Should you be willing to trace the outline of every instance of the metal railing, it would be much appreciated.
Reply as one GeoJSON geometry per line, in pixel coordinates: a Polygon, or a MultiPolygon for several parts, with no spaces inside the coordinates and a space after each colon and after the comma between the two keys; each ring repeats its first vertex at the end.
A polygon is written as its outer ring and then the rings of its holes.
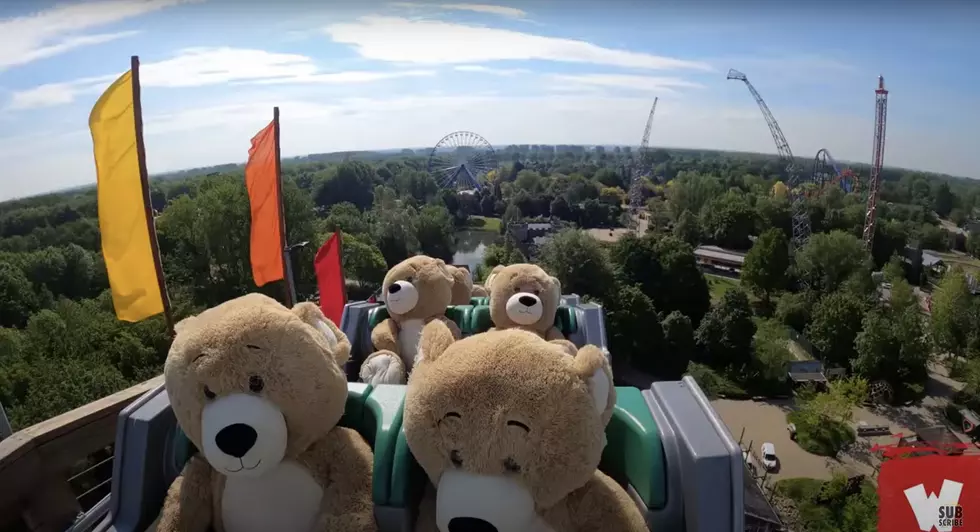
{"type": "Polygon", "coordinates": [[[63,532],[88,510],[97,505],[109,493],[112,473],[112,447],[115,437],[118,413],[131,402],[162,383],[162,375],[12,434],[0,442],[0,531],[63,532]]]}

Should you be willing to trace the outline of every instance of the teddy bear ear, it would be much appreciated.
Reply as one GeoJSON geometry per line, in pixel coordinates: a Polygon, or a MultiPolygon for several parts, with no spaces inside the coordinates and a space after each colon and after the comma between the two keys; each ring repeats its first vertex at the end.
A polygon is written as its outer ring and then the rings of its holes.
{"type": "Polygon", "coordinates": [[[183,331],[187,331],[194,323],[197,319],[197,316],[191,316],[181,320],[174,325],[174,333],[179,334],[183,331]]]}
{"type": "Polygon", "coordinates": [[[587,345],[578,350],[573,363],[575,373],[587,383],[594,404],[598,414],[602,415],[609,407],[610,395],[613,384],[610,373],[607,368],[608,363],[603,353],[597,346],[587,345]]]}
{"type": "Polygon", "coordinates": [[[454,282],[454,277],[453,272],[454,266],[446,264],[444,260],[440,259],[434,259],[436,265],[446,279],[450,282],[454,282]]]}
{"type": "Polygon", "coordinates": [[[330,319],[326,318],[320,309],[314,304],[310,302],[302,302],[293,307],[292,312],[305,322],[315,328],[324,338],[332,351],[337,362],[341,365],[345,364],[349,359],[351,348],[350,342],[346,336],[330,319]]]}
{"type": "Polygon", "coordinates": [[[562,292],[561,290],[562,286],[560,281],[557,277],[551,276],[552,281],[556,287],[559,294],[563,293],[562,292]]]}

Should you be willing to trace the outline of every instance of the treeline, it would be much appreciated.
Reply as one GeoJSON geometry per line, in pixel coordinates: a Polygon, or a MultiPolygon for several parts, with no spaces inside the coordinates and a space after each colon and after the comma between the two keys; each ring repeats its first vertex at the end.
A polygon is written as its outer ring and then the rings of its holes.
{"type": "MultiPolygon", "coordinates": [[[[807,329],[820,313],[813,310],[831,287],[800,292],[797,278],[752,281],[762,292],[730,292],[712,306],[707,286],[694,261],[693,247],[704,242],[746,248],[770,227],[788,237],[790,225],[788,202],[770,193],[783,171],[774,157],[685,150],[654,150],[644,155],[653,169],[642,190],[651,234],[627,238],[609,248],[576,231],[564,231],[541,249],[539,261],[561,278],[566,291],[592,296],[606,304],[609,340],[615,357],[666,379],[692,369],[737,388],[778,388],[778,370],[788,357],[779,320],[807,329]],[[800,298],[800,312],[789,312],[785,298],[800,298]],[[756,299],[769,301],[770,311],[759,310],[756,299]]],[[[451,260],[456,250],[456,231],[474,225],[474,217],[502,218],[504,222],[533,218],[552,218],[581,228],[621,226],[630,174],[623,168],[634,154],[627,149],[587,149],[580,147],[508,147],[497,154],[503,163],[483,190],[474,194],[442,190],[426,171],[426,159],[411,150],[356,161],[356,154],[314,156],[295,162],[283,161],[284,195],[289,243],[302,245],[293,254],[298,294],[305,300],[316,296],[312,259],[317,247],[336,229],[344,232],[344,265],[352,300],[376,291],[388,267],[417,252],[451,260]]],[[[113,314],[100,250],[95,189],[17,200],[0,205],[0,398],[15,427],[21,428],[159,373],[169,345],[162,317],[135,324],[119,322],[113,314]]],[[[199,170],[202,175],[151,180],[151,196],[170,295],[178,318],[255,289],[248,258],[249,210],[242,175],[237,167],[199,170]]],[[[937,224],[932,210],[950,187],[950,211],[972,212],[977,193],[960,182],[911,172],[885,184],[892,205],[883,206],[874,262],[883,264],[907,243],[920,243],[937,224]]],[[[863,198],[831,191],[810,200],[814,231],[841,230],[854,236],[863,221],[863,198]]],[[[529,260],[506,238],[487,252],[487,264],[529,260]]],[[[280,297],[284,287],[275,282],[259,290],[280,297]]],[[[798,264],[805,252],[784,260],[798,264]]],[[[843,361],[851,355],[831,355],[843,361]]]]}

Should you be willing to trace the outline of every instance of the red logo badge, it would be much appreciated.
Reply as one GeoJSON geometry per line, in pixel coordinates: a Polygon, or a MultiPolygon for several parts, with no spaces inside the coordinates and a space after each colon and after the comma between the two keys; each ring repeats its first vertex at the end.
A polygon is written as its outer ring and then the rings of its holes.
{"type": "Polygon", "coordinates": [[[971,444],[946,444],[940,449],[922,446],[908,447],[891,446],[875,449],[882,451],[884,461],[880,469],[878,479],[879,511],[878,532],[980,532],[980,456],[971,444]]]}

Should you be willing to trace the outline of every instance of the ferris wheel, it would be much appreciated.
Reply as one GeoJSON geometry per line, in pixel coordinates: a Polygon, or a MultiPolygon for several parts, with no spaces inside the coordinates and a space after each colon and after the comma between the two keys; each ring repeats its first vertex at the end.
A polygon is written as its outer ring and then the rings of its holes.
{"type": "Polygon", "coordinates": [[[480,189],[487,178],[487,174],[498,167],[497,157],[493,148],[487,140],[478,134],[467,131],[456,131],[445,136],[436,145],[430,154],[427,169],[440,187],[458,189],[480,189]]]}

